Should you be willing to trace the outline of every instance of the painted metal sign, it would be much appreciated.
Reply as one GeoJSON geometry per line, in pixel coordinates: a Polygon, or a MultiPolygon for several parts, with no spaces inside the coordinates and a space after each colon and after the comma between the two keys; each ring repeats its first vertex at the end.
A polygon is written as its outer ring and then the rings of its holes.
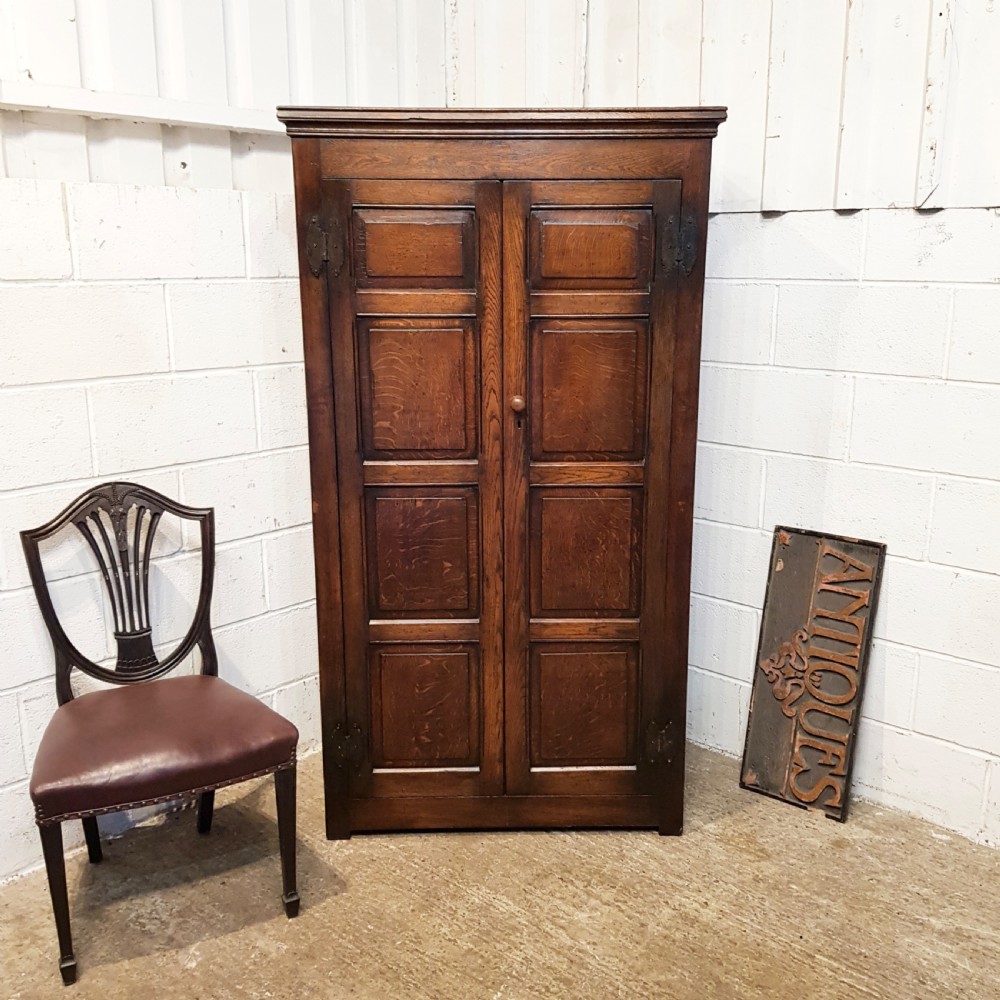
{"type": "Polygon", "coordinates": [[[777,526],[774,534],[740,785],[804,807],[817,809],[842,822],[846,818],[848,789],[872,630],[886,548],[884,544],[777,526]]]}

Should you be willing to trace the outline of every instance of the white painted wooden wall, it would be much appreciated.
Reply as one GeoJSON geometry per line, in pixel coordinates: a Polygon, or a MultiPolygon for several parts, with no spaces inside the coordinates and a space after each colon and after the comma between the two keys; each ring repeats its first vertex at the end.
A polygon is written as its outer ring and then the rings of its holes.
{"type": "Polygon", "coordinates": [[[1000,206],[1000,161],[983,139],[1000,133],[1000,8],[992,0],[0,0],[0,124],[3,174],[7,176],[207,187],[288,189],[287,145],[273,113],[276,104],[459,106],[596,106],[726,104],[731,113],[717,143],[712,206],[715,211],[1000,206]]]}

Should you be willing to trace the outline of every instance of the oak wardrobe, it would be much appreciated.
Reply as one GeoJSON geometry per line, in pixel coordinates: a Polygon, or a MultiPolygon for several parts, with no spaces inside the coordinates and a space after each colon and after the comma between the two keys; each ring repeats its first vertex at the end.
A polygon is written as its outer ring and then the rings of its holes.
{"type": "Polygon", "coordinates": [[[711,141],[726,112],[719,108],[545,111],[465,111],[281,108],[278,114],[292,136],[311,458],[327,831],[333,838],[364,830],[606,826],[647,827],[675,835],[682,827],[689,591],[700,331],[711,141]]]}

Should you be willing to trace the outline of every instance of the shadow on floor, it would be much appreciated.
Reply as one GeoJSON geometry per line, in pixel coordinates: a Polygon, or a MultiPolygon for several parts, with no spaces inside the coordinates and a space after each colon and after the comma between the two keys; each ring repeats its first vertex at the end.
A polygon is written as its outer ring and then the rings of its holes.
{"type": "Polygon", "coordinates": [[[739,776],[739,766],[736,761],[719,756],[719,762],[700,753],[687,755],[685,774],[685,800],[688,806],[685,810],[685,833],[705,832],[723,821],[737,816],[752,809],[757,793],[738,788],[739,776]],[[719,785],[722,775],[731,782],[732,794],[726,795],[711,794],[719,785]],[[692,802],[698,802],[698,808],[689,808],[692,802]]]}
{"type": "MultiPolygon", "coordinates": [[[[243,797],[217,806],[211,832],[204,836],[197,834],[195,810],[186,809],[167,815],[163,823],[133,829],[118,839],[104,842],[104,860],[98,865],[83,864],[75,883],[70,875],[70,902],[75,947],[90,968],[164,951],[189,948],[252,926],[275,920],[286,921],[281,900],[281,874],[275,816],[264,811],[274,796],[270,782],[249,790],[243,797]]],[[[339,874],[304,842],[300,834],[297,845],[297,876],[303,911],[345,891],[345,883],[339,874]]]]}

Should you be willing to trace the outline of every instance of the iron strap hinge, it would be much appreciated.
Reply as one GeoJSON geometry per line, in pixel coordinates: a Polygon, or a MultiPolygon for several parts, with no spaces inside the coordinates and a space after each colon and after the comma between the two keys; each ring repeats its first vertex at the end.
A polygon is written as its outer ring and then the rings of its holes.
{"type": "Polygon", "coordinates": [[[672,764],[677,750],[677,740],[672,720],[667,720],[664,724],[656,720],[651,720],[646,728],[643,739],[642,757],[647,764],[655,766],[668,766],[672,764]]]}
{"type": "Polygon", "coordinates": [[[349,767],[356,773],[360,773],[365,757],[365,745],[363,731],[357,723],[342,722],[334,725],[328,746],[336,768],[345,768],[349,767]]]}
{"type": "Polygon", "coordinates": [[[697,218],[687,213],[670,213],[662,218],[659,231],[659,264],[664,273],[690,276],[697,259],[699,235],[697,218]]]}
{"type": "Polygon", "coordinates": [[[333,277],[339,276],[344,263],[345,254],[343,230],[338,219],[332,220],[329,229],[325,229],[318,215],[314,214],[307,223],[305,238],[305,253],[310,271],[314,277],[319,277],[326,263],[333,277]]]}

